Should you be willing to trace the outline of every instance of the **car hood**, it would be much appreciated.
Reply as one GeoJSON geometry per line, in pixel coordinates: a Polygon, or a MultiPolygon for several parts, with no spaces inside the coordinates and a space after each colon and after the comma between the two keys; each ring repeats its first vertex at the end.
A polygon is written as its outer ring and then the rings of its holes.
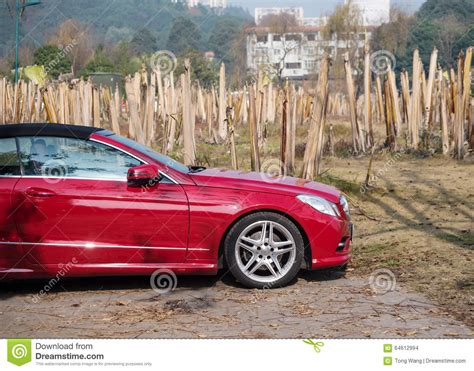
{"type": "Polygon", "coordinates": [[[319,196],[335,203],[339,203],[340,192],[334,187],[316,182],[288,176],[274,176],[269,174],[254,172],[245,172],[232,170],[210,169],[206,169],[196,173],[190,174],[196,185],[206,187],[214,187],[236,189],[257,192],[263,192],[294,196],[301,194],[310,194],[319,196]]]}

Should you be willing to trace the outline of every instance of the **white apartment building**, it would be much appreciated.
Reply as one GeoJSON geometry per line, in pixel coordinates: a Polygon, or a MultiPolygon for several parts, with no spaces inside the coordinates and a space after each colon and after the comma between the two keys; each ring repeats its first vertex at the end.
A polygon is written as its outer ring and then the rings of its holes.
{"type": "MultiPolygon", "coordinates": [[[[275,8],[271,11],[267,9],[257,8],[255,14],[257,26],[246,30],[247,69],[249,74],[253,75],[260,70],[264,70],[269,76],[298,80],[302,80],[318,72],[321,59],[325,51],[334,59],[341,49],[347,50],[350,45],[348,41],[338,40],[336,34],[329,40],[322,37],[322,27],[325,23],[326,18],[312,19],[304,18],[303,8],[275,8]],[[280,14],[285,12],[281,9],[292,9],[294,14],[298,14],[298,25],[287,30],[284,34],[280,34],[275,31],[261,25],[262,18],[269,14],[280,14]]],[[[363,48],[367,37],[371,36],[371,27],[367,27],[367,30],[356,37],[359,48],[363,48]]]]}
{"type": "Polygon", "coordinates": [[[384,23],[388,23],[390,19],[390,0],[346,0],[346,4],[349,1],[360,9],[363,23],[366,26],[378,26],[384,23]]]}
{"type": "MultiPolygon", "coordinates": [[[[325,40],[321,34],[321,27],[317,26],[299,26],[290,30],[283,35],[275,33],[265,27],[255,27],[247,30],[247,69],[249,74],[254,75],[257,71],[262,70],[270,76],[275,77],[286,78],[294,80],[303,80],[312,75],[316,74],[319,70],[321,59],[325,51],[334,59],[341,49],[347,50],[349,46],[347,41],[337,39],[335,34],[331,40],[325,40]]],[[[358,47],[362,48],[364,46],[366,34],[360,34],[358,47]]]]}
{"type": "Polygon", "coordinates": [[[183,2],[181,3],[186,3],[188,7],[193,8],[191,7],[196,7],[199,5],[207,6],[211,8],[226,8],[227,6],[227,0],[170,0],[174,3],[183,2]]]}
{"type": "Polygon", "coordinates": [[[306,26],[322,26],[327,23],[328,17],[314,17],[310,18],[307,17],[303,18],[303,25],[306,26]]]}

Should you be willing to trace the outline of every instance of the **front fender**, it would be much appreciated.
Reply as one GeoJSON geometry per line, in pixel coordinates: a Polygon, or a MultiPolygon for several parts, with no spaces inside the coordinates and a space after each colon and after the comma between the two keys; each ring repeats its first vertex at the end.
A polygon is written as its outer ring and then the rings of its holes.
{"type": "Polygon", "coordinates": [[[304,233],[311,250],[312,262],[311,267],[318,268],[318,262],[322,262],[333,256],[337,247],[344,235],[349,233],[346,221],[320,213],[292,196],[278,195],[267,193],[212,187],[185,187],[190,205],[190,223],[188,261],[202,261],[216,263],[218,258],[220,246],[227,232],[234,223],[244,216],[254,212],[263,211],[274,211],[287,215],[297,223],[304,233]]]}

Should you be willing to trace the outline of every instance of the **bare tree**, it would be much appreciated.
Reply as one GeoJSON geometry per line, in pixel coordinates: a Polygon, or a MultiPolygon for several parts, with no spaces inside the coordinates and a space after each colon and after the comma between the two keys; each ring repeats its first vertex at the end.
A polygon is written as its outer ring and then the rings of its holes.
{"type": "Polygon", "coordinates": [[[411,51],[406,50],[410,34],[410,30],[415,20],[414,16],[408,14],[402,9],[396,6],[393,6],[390,11],[390,23],[385,23],[380,26],[373,32],[372,45],[374,50],[387,50],[399,56],[406,56],[408,51],[411,55],[411,51]]]}
{"type": "Polygon", "coordinates": [[[283,72],[286,67],[285,61],[286,61],[288,55],[300,47],[302,42],[300,31],[298,28],[300,25],[294,15],[285,13],[274,15],[268,15],[262,18],[261,25],[269,30],[269,32],[280,37],[281,45],[282,45],[277,62],[271,67],[281,82],[282,79],[283,72]]]}
{"type": "Polygon", "coordinates": [[[323,36],[328,40],[336,39],[344,42],[345,46],[351,57],[355,55],[357,51],[360,39],[359,33],[364,31],[362,16],[361,10],[351,1],[349,1],[343,4],[338,5],[334,11],[329,17],[323,29],[323,36]]]}
{"type": "Polygon", "coordinates": [[[456,43],[459,39],[461,34],[466,31],[466,26],[459,22],[457,18],[452,13],[446,16],[435,22],[439,27],[439,39],[437,44],[439,45],[439,52],[442,60],[446,62],[449,66],[454,67],[456,63],[456,56],[453,51],[456,43]]]}
{"type": "Polygon", "coordinates": [[[322,35],[328,45],[335,45],[334,53],[332,53],[331,46],[326,46],[326,52],[334,57],[335,52],[340,57],[334,58],[334,64],[332,70],[333,79],[342,80],[344,77],[344,61],[342,57],[345,53],[348,53],[353,67],[359,70],[362,55],[360,46],[361,42],[361,36],[365,31],[363,24],[361,10],[351,1],[349,1],[337,6],[332,14],[328,18],[322,30],[322,35]]]}
{"type": "Polygon", "coordinates": [[[93,55],[94,46],[92,40],[88,27],[77,20],[69,19],[62,23],[48,39],[48,43],[58,45],[67,55],[71,60],[74,73],[82,69],[93,55]]]}
{"type": "Polygon", "coordinates": [[[247,35],[243,27],[239,35],[233,42],[229,53],[232,58],[233,62],[233,66],[230,80],[230,84],[231,88],[241,86],[243,81],[245,81],[247,74],[247,59],[246,61],[247,56],[246,39],[247,35]]]}

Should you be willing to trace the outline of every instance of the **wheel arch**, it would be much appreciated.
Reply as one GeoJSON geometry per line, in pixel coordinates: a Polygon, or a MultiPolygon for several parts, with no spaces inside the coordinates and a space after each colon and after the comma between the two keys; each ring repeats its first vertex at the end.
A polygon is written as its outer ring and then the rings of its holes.
{"type": "Polygon", "coordinates": [[[312,254],[308,236],[303,228],[300,223],[288,214],[282,211],[274,209],[268,208],[263,209],[251,210],[240,215],[234,220],[230,224],[226,229],[222,236],[219,244],[218,257],[219,267],[223,267],[227,265],[225,260],[224,247],[225,241],[228,234],[235,224],[247,216],[264,212],[269,212],[281,215],[285,217],[295,224],[302,236],[304,243],[304,262],[307,269],[310,269],[312,260],[312,254]]]}

